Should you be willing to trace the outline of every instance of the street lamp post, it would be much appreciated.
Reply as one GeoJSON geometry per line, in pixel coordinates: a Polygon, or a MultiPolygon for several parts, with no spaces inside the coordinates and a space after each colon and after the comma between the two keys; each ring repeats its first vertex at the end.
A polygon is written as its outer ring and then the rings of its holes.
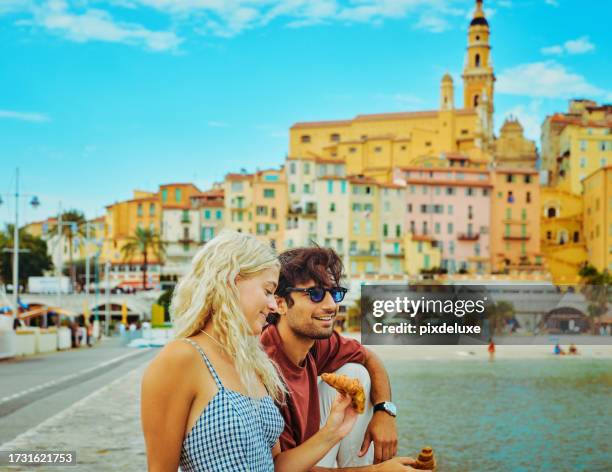
{"type": "MultiPolygon", "coordinates": [[[[28,250],[19,250],[19,201],[20,197],[26,197],[30,195],[20,195],[19,190],[19,168],[16,168],[15,175],[15,191],[14,195],[15,207],[15,212],[13,242],[13,311],[12,309],[13,326],[17,317],[19,306],[19,252],[28,252],[28,250]]],[[[32,198],[30,203],[33,208],[36,208],[41,204],[36,196],[31,196],[32,198]]],[[[2,200],[0,197],[0,204],[2,204],[2,200]]]]}

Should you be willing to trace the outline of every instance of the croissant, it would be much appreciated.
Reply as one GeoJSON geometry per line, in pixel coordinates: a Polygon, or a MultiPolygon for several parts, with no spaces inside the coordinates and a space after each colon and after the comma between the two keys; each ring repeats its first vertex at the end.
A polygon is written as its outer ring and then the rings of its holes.
{"type": "Polygon", "coordinates": [[[362,385],[358,379],[351,378],[345,375],[329,373],[325,373],[320,376],[326,383],[340,392],[349,395],[352,401],[352,406],[358,413],[362,414],[365,410],[365,392],[362,385]]]}
{"type": "Polygon", "coordinates": [[[432,448],[430,447],[424,447],[418,456],[416,462],[412,467],[416,469],[427,470],[435,470],[436,463],[432,448]]]}

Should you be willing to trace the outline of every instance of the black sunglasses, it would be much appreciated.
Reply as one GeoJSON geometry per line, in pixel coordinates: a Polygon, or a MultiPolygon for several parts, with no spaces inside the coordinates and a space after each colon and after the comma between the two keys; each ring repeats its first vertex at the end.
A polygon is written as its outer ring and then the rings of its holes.
{"type": "Polygon", "coordinates": [[[289,287],[285,290],[288,292],[300,292],[307,293],[309,296],[311,301],[315,303],[319,303],[324,299],[326,292],[330,293],[335,303],[339,303],[343,300],[348,289],[341,287],[335,287],[327,288],[319,287],[301,288],[289,287]]]}

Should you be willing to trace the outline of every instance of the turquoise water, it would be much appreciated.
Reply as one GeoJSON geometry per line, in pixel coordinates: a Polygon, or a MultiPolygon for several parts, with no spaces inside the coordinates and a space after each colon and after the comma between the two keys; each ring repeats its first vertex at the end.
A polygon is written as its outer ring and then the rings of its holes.
{"type": "Polygon", "coordinates": [[[434,449],[441,471],[612,471],[612,360],[592,360],[581,358],[552,358],[537,360],[500,360],[490,363],[486,360],[420,361],[386,361],[393,387],[394,399],[399,408],[400,454],[415,456],[422,446],[431,445],[434,449]]]}

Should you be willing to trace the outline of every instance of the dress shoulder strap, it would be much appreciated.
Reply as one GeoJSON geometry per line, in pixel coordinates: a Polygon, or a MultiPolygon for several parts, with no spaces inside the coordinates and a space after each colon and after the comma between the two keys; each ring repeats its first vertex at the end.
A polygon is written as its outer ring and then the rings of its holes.
{"type": "Polygon", "coordinates": [[[223,385],[216,371],[212,365],[208,358],[199,344],[192,340],[184,337],[183,341],[190,343],[197,350],[207,366],[218,388],[218,389],[222,389],[223,385]]]}

